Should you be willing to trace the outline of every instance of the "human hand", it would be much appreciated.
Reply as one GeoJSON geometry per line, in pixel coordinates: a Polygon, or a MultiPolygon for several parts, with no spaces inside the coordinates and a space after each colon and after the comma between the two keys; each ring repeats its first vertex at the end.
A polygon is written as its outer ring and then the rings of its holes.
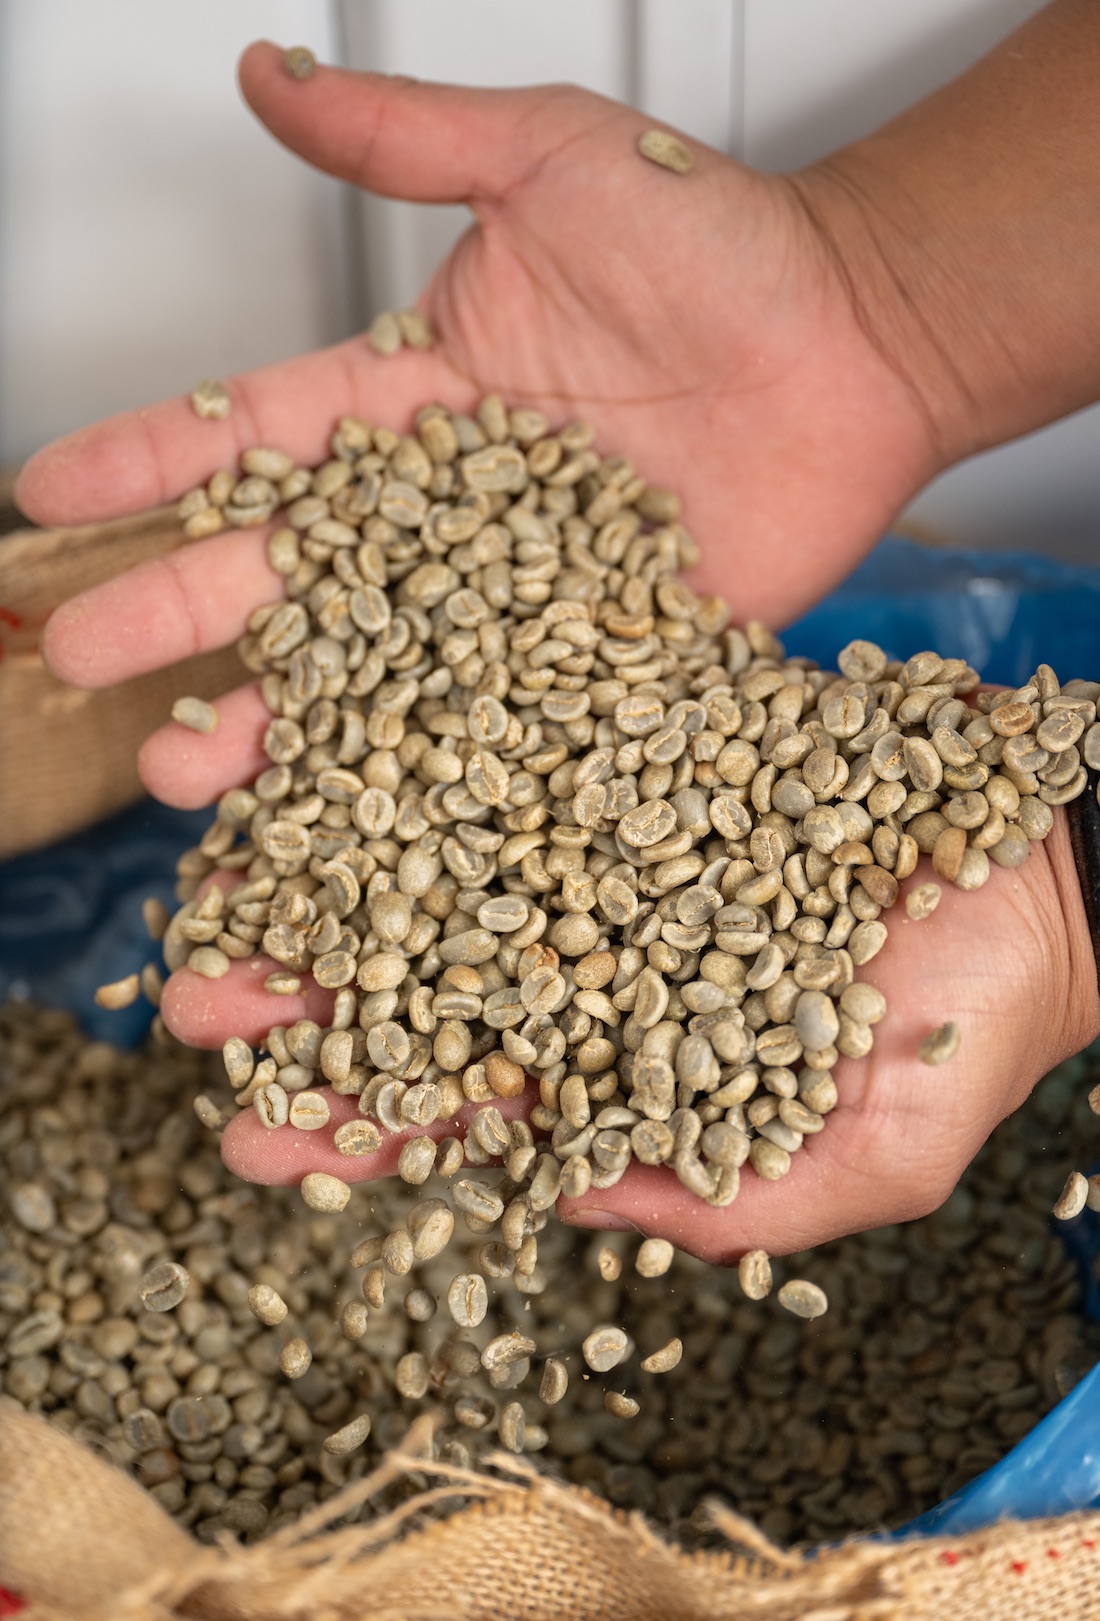
{"type": "MultiPolygon", "coordinates": [[[[821,1134],[806,1138],[785,1178],[771,1182],[745,1171],[737,1200],[726,1209],[713,1209],[685,1190],[670,1170],[633,1164],[617,1186],[557,1205],[563,1220],[590,1228],[633,1227],[715,1262],[729,1262],[751,1247],[791,1253],[849,1232],[918,1217],[940,1206],[995,1125],[1023,1102],[1037,1078],[1090,1041],[1100,1029],[1100,1008],[1095,965],[1063,810],[1057,811],[1054,829],[1018,870],[992,869],[987,885],[968,895],[944,883],[941,903],[930,917],[914,923],[901,902],[889,916],[887,944],[859,976],[884,994],[888,1009],[867,1059],[840,1059],[833,1072],[840,1101],[821,1134]],[[956,1057],[932,1068],[917,1058],[923,1037],[948,1018],[963,1032],[956,1057]]],[[[388,1136],[377,1155],[342,1156],[331,1143],[335,1128],[356,1115],[356,1099],[327,1092],[332,1123],[319,1131],[268,1130],[250,1108],[232,1120],[222,1140],[228,1167],[252,1182],[295,1184],[309,1171],[323,1170],[351,1183],[393,1173],[401,1144],[420,1130],[388,1136]]],[[[215,982],[183,970],[170,980],[164,1007],[182,1040],[213,1047],[233,1033],[258,1044],[272,1021],[271,999],[261,985],[270,964],[252,958],[215,982]]],[[[280,998],[282,1024],[306,1016],[325,1023],[332,995],[312,986],[298,995],[280,998]]],[[[474,1105],[426,1129],[436,1139],[461,1133],[474,1105]]],[[[524,1097],[497,1101],[505,1118],[526,1112],[539,1099],[532,1081],[524,1097]]],[[[901,894],[934,876],[924,857],[901,894]]]]}

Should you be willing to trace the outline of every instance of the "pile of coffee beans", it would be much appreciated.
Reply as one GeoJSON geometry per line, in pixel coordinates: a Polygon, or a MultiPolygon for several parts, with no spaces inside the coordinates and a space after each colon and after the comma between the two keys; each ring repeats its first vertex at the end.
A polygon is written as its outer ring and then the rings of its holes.
{"type": "MultiPolygon", "coordinates": [[[[592,1236],[552,1224],[541,1237],[546,1289],[528,1296],[487,1272],[488,1313],[476,1329],[459,1329],[441,1308],[455,1266],[419,1260],[371,1307],[362,1296],[363,1270],[347,1259],[368,1233],[404,1227],[422,1192],[390,1179],[335,1216],[303,1211],[294,1191],[244,1186],[221,1166],[215,1139],[195,1119],[192,1100],[213,1082],[207,1056],[154,1042],[136,1054],[84,1039],[67,1014],[12,1003],[0,1012],[0,1032],[8,1062],[0,1151],[7,1210],[0,1241],[0,1387],[134,1474],[169,1511],[206,1541],[225,1529],[251,1540],[281,1526],[371,1468],[418,1417],[431,1423],[436,1456],[475,1463],[502,1440],[538,1455],[539,1467],[643,1513],[689,1542],[702,1535],[693,1513],[702,1496],[716,1492],[780,1540],[823,1540],[906,1521],[996,1461],[1063,1396],[1100,1355],[1100,1330],[1082,1315],[1080,1280],[1047,1219],[1051,1203],[1074,1158],[1100,1156],[1100,1126],[1084,1095],[1100,1078],[1097,1053],[1063,1064],[993,1136],[942,1210],[924,1220],[842,1240],[772,1266],[777,1284],[806,1268],[830,1292],[831,1315],[802,1323],[758,1295],[760,1261],[739,1275],[619,1234],[592,1236]],[[516,1413],[515,1362],[486,1348],[530,1342],[534,1389],[516,1413]],[[615,1357],[625,1338],[638,1354],[600,1376],[589,1365],[615,1357]]],[[[476,1270],[481,1243],[467,1237],[463,1265],[476,1270]]]]}

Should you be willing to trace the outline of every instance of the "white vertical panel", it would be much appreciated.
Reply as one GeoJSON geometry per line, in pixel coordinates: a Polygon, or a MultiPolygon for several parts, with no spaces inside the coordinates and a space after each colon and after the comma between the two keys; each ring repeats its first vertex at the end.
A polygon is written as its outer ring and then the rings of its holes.
{"type": "MultiPolygon", "coordinates": [[[[348,63],[354,67],[480,86],[504,86],[569,81],[620,99],[630,99],[629,0],[554,0],[553,4],[517,4],[515,0],[361,0],[342,0],[341,10],[348,63]]],[[[368,299],[374,310],[408,305],[471,219],[463,207],[419,207],[377,198],[366,198],[361,211],[368,299]]]]}
{"type": "Polygon", "coordinates": [[[926,0],[907,5],[881,0],[745,0],[744,39],[745,81],[745,160],[762,169],[794,169],[873,129],[904,108],[956,76],[1043,5],[1046,0],[926,0]]]}
{"type": "Polygon", "coordinates": [[[739,44],[743,8],[740,0],[637,0],[635,11],[637,20],[635,104],[653,117],[680,129],[720,150],[738,154],[741,133],[739,44]]]}
{"type": "Polygon", "coordinates": [[[249,367],[338,338],[343,328],[340,187],[294,160],[264,132],[240,99],[235,80],[235,58],[250,39],[267,33],[331,56],[334,45],[329,0],[188,0],[186,5],[154,5],[138,0],[5,0],[0,9],[0,460],[15,462],[55,435],[108,413],[191,387],[201,377],[249,367]]]}

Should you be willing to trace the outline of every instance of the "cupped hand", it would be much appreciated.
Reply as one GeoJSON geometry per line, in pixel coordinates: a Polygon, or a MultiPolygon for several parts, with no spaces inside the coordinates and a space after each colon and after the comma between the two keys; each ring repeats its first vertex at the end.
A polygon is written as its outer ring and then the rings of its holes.
{"type": "MultiPolygon", "coordinates": [[[[685,1190],[669,1170],[633,1164],[617,1187],[557,1205],[563,1219],[587,1227],[633,1227],[712,1261],[729,1262],[751,1247],[790,1253],[850,1232],[918,1217],[938,1207],[995,1125],[1022,1102],[1040,1075],[1083,1046],[1100,1030],[1100,1004],[1090,940],[1062,811],[1051,834],[1015,872],[993,867],[987,886],[967,895],[944,883],[941,903],[929,918],[913,922],[900,902],[886,917],[889,933],[885,947],[859,975],[882,991],[888,1008],[869,1058],[840,1060],[834,1072],[840,1101],[820,1134],[806,1138],[785,1178],[769,1182],[746,1169],[736,1202],[716,1211],[685,1190]],[[948,1019],[962,1031],[957,1055],[942,1066],[928,1066],[917,1057],[922,1039],[948,1019]]],[[[324,1020],[331,999],[316,987],[296,997],[274,998],[261,990],[270,962],[237,963],[222,981],[205,980],[185,970],[173,976],[162,1006],[170,1026],[186,1041],[211,1047],[232,1033],[259,1042],[274,1019],[285,1024],[304,1015],[324,1020]]],[[[232,1121],[223,1138],[223,1155],[230,1168],[251,1181],[295,1185],[307,1171],[325,1170],[351,1183],[393,1173],[405,1133],[387,1138],[378,1154],[360,1158],[341,1155],[332,1143],[335,1128],[356,1115],[356,1099],[329,1094],[332,1122],[320,1131],[265,1128],[250,1108],[232,1121]]],[[[434,1138],[463,1134],[470,1110],[427,1129],[434,1138]]],[[[538,1098],[533,1080],[523,1098],[500,1103],[505,1114],[529,1111],[538,1098]]],[[[934,875],[923,857],[901,895],[934,875]]]]}
{"type": "MultiPolygon", "coordinates": [[[[228,381],[234,409],[224,422],[199,421],[183,397],[85,429],[32,457],[19,480],[18,501],[32,518],[56,524],[99,520],[174,499],[252,444],[274,444],[307,462],[321,459],[335,418],[349,412],[400,428],[429,399],[463,410],[490,388],[557,418],[591,416],[603,447],[630,456],[647,479],[682,491],[687,524],[702,545],[704,584],[728,596],[737,619],[787,622],[842,577],[943,459],[926,405],[871,340],[836,257],[836,232],[824,230],[828,188],[810,209],[808,180],[758,174],[694,142],[695,169],[683,177],[643,160],[635,146],[648,121],[636,111],[570,87],[501,91],[469,90],[322,68],[305,83],[290,78],[274,45],[248,50],[240,66],[244,94],[271,132],[315,165],[380,193],[427,202],[467,202],[476,217],[420,300],[440,335],[436,349],[381,358],[361,339],[228,381]]],[[[232,639],[249,611],[281,588],[264,561],[262,536],[251,532],[192,546],[62,608],[48,629],[46,652],[57,673],[84,686],[106,684],[232,639]]],[[[156,791],[172,790],[154,769],[156,791]]]]}

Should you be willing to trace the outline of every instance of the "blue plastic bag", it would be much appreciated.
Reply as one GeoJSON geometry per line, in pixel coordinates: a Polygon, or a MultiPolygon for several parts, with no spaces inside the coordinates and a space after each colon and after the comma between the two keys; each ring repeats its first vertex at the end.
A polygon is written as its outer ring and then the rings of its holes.
{"type": "MultiPolygon", "coordinates": [[[[987,680],[1019,686],[1041,661],[1053,664],[1061,678],[1100,676],[1100,570],[1070,567],[1025,554],[936,551],[890,536],[836,592],[782,634],[787,649],[833,668],[838,650],[855,636],[875,640],[893,656],[904,658],[925,648],[967,659],[987,680]]],[[[146,802],[85,833],[0,867],[0,996],[19,995],[72,1011],[90,1035],[134,1046],[148,1029],[152,1009],[142,1000],[122,1012],[103,1012],[93,1003],[96,985],[124,976],[150,956],[140,905],[152,893],[170,902],[175,860],[209,825],[209,812],[180,813],[146,802]]],[[[1003,1517],[1035,1517],[1100,1506],[1100,1365],[997,1465],[897,1534],[964,1533],[1003,1517]]],[[[1093,1265],[1100,1250],[1100,1218],[1088,1211],[1071,1223],[1057,1225],[1081,1265],[1089,1314],[1100,1321],[1100,1288],[1093,1265]]]]}

